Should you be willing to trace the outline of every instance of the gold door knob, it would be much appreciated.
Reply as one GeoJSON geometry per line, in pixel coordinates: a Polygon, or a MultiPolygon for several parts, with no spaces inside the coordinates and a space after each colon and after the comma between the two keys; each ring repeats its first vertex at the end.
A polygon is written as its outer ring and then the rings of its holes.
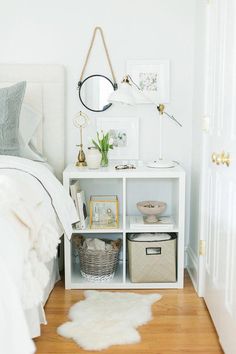
{"type": "Polygon", "coordinates": [[[229,153],[225,153],[224,150],[221,154],[221,163],[227,165],[225,166],[229,167],[231,161],[230,156],[230,154],[229,153]]]}
{"type": "Polygon", "coordinates": [[[222,163],[222,158],[220,154],[217,154],[216,157],[216,164],[219,165],[222,163]]]}
{"type": "Polygon", "coordinates": [[[221,154],[220,154],[213,152],[211,158],[212,162],[217,164],[218,165],[222,164],[227,166],[228,168],[231,162],[230,154],[223,151],[221,154]]]}
{"type": "Polygon", "coordinates": [[[217,164],[218,165],[222,162],[221,159],[221,155],[214,152],[213,151],[211,158],[212,158],[212,162],[217,164]]]}

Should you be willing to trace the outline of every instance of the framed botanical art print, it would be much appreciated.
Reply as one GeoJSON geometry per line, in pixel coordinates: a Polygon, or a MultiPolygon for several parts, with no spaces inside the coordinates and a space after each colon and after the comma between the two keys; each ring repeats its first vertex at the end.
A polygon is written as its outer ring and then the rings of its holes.
{"type": "Polygon", "coordinates": [[[127,63],[127,73],[142,91],[144,95],[136,94],[135,97],[136,102],[141,104],[144,103],[150,103],[150,101],[156,104],[165,103],[169,103],[170,69],[170,65],[169,60],[128,60],[127,63]]]}
{"type": "Polygon", "coordinates": [[[106,132],[110,132],[110,136],[113,140],[113,149],[109,150],[109,159],[121,159],[125,160],[130,159],[139,159],[139,119],[136,117],[97,117],[97,130],[103,130],[106,134],[106,132]]]}

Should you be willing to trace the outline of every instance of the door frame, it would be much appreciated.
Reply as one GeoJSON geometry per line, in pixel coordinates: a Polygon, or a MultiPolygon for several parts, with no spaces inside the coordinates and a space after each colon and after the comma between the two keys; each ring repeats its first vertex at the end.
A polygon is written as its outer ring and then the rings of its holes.
{"type": "MultiPolygon", "coordinates": [[[[206,4],[205,13],[205,43],[204,53],[205,59],[203,75],[203,84],[204,96],[202,104],[203,110],[203,120],[201,136],[201,142],[202,146],[201,155],[201,167],[200,174],[199,195],[200,193],[199,202],[198,222],[199,224],[198,239],[198,243],[199,249],[201,241],[206,242],[206,238],[207,224],[204,215],[206,215],[205,211],[207,207],[207,192],[206,188],[207,174],[207,168],[209,156],[208,142],[209,124],[209,118],[206,116],[207,108],[208,91],[207,91],[209,79],[209,67],[210,57],[209,53],[210,49],[210,27],[209,25],[210,21],[210,17],[211,5],[209,0],[206,4]]],[[[197,281],[197,287],[196,289],[198,296],[203,297],[205,292],[205,254],[201,255],[198,248],[198,258],[197,281]]]]}

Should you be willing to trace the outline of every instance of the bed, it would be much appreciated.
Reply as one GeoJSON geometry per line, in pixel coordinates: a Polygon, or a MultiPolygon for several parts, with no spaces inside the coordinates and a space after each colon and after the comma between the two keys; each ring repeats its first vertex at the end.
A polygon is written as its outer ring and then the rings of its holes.
{"type": "Polygon", "coordinates": [[[31,139],[38,152],[47,158],[47,161],[6,155],[0,155],[0,234],[1,238],[0,259],[2,290],[0,296],[0,352],[6,354],[20,353],[34,353],[34,346],[30,338],[40,336],[40,324],[46,324],[46,319],[43,307],[59,276],[56,254],[60,238],[65,231],[68,236],[72,231],[72,224],[77,221],[77,214],[73,203],[63,188],[60,182],[64,165],[64,70],[62,66],[56,65],[6,65],[0,64],[0,88],[7,87],[24,80],[27,84],[23,104],[27,113],[36,112],[38,119],[37,126],[31,139]],[[11,338],[16,338],[13,342],[11,338]]]}

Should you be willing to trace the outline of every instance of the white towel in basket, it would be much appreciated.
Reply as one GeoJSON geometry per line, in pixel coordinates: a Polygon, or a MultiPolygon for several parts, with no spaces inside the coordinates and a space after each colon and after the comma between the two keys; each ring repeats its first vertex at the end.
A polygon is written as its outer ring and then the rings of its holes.
{"type": "Polygon", "coordinates": [[[107,243],[104,241],[97,238],[88,238],[84,241],[83,246],[84,247],[89,250],[112,250],[112,245],[107,243]]]}

